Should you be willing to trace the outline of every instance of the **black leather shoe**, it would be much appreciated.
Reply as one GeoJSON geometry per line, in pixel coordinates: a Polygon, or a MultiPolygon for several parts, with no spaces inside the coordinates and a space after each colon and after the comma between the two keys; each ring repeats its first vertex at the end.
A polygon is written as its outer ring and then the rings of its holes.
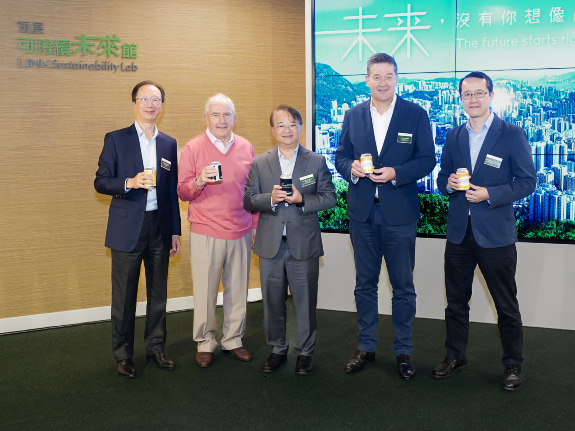
{"type": "Polygon", "coordinates": [[[147,360],[150,362],[154,362],[158,369],[163,370],[171,370],[175,369],[175,364],[171,360],[166,357],[164,353],[160,352],[155,352],[151,355],[147,355],[147,360]]]}
{"type": "Polygon", "coordinates": [[[287,361],[287,355],[283,355],[279,354],[271,353],[261,368],[264,372],[271,373],[275,372],[279,369],[281,365],[287,361]]]}
{"type": "Polygon", "coordinates": [[[436,367],[435,367],[432,373],[433,378],[441,379],[450,377],[456,373],[460,371],[464,371],[468,369],[467,359],[465,358],[461,360],[453,359],[449,359],[445,358],[443,362],[436,367]]]}
{"type": "Polygon", "coordinates": [[[399,377],[404,380],[408,380],[412,379],[415,375],[416,371],[411,359],[411,355],[401,354],[396,357],[397,369],[399,377]]]}
{"type": "Polygon", "coordinates": [[[347,363],[345,367],[345,372],[350,373],[357,372],[361,371],[364,367],[366,363],[370,362],[374,362],[375,358],[375,352],[367,352],[363,350],[357,350],[347,363]]]}
{"type": "Polygon", "coordinates": [[[296,374],[301,375],[306,375],[311,373],[313,367],[312,364],[312,356],[298,355],[295,370],[296,374]]]}
{"type": "Polygon", "coordinates": [[[136,377],[136,370],[134,365],[132,359],[126,359],[117,362],[117,368],[118,374],[122,377],[131,379],[136,377]]]}
{"type": "Polygon", "coordinates": [[[510,391],[515,391],[519,389],[522,385],[522,381],[521,364],[508,364],[505,368],[502,383],[504,389],[510,391]]]}

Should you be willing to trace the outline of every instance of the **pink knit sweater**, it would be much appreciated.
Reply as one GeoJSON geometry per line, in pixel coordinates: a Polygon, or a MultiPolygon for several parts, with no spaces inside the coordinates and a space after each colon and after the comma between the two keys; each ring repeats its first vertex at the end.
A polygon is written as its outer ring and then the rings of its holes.
{"type": "Polygon", "coordinates": [[[179,177],[177,191],[181,200],[189,201],[188,216],[191,232],[215,238],[227,240],[233,240],[241,238],[257,226],[258,213],[250,213],[243,208],[243,199],[247,177],[252,160],[256,156],[252,146],[246,139],[234,134],[234,142],[226,154],[222,154],[212,143],[206,133],[191,139],[182,150],[179,166],[179,177]],[[202,169],[214,161],[219,161],[222,166],[223,181],[218,183],[208,183],[202,188],[197,187],[196,179],[201,175],[202,169]]]}

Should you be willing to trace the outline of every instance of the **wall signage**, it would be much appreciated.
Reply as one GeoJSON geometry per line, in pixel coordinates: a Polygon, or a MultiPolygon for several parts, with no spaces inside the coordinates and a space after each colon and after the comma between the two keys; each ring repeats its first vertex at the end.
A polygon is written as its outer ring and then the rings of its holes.
{"type": "Polygon", "coordinates": [[[76,36],[71,40],[45,38],[45,27],[43,22],[17,21],[18,34],[17,43],[22,56],[17,59],[17,66],[21,68],[71,70],[79,70],[113,72],[136,72],[138,67],[135,61],[138,57],[137,44],[124,42],[116,35],[96,36],[84,34],[76,36]]]}

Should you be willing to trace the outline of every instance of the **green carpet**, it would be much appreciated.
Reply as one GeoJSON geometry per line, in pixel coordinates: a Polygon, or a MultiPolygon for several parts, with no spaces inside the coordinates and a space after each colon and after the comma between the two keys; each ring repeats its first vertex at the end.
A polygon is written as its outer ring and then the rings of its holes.
{"type": "MultiPolygon", "coordinates": [[[[117,376],[111,350],[111,328],[109,322],[0,336],[0,429],[4,431],[19,430],[319,430],[575,430],[575,372],[571,361],[575,355],[575,331],[525,328],[524,386],[518,392],[510,393],[499,388],[503,367],[500,362],[501,350],[496,325],[472,324],[468,356],[470,369],[445,380],[432,379],[430,372],[444,357],[444,321],[417,318],[414,330],[414,361],[417,368],[417,378],[409,382],[399,380],[395,368],[395,359],[391,350],[392,338],[390,316],[381,316],[376,361],[357,374],[344,374],[344,365],[356,348],[355,313],[318,310],[318,341],[314,358],[314,372],[308,376],[294,375],[295,356],[291,351],[287,363],[275,374],[263,374],[260,367],[270,351],[264,341],[262,325],[263,308],[261,303],[250,303],[248,307],[248,328],[243,342],[255,359],[250,363],[242,363],[216,350],[214,366],[205,370],[195,366],[196,346],[192,339],[193,311],[168,314],[168,345],[165,352],[178,364],[174,372],[161,371],[146,362],[143,347],[143,318],[137,321],[135,362],[139,377],[128,381],[117,376]]],[[[294,320],[292,304],[288,300],[288,334],[293,340],[294,320]]],[[[221,328],[222,310],[218,307],[218,317],[221,328]]]]}

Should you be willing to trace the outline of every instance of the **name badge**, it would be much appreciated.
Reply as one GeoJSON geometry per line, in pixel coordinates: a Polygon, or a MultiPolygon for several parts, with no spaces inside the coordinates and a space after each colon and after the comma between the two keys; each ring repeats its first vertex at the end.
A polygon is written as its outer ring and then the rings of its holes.
{"type": "Polygon", "coordinates": [[[483,164],[499,169],[501,165],[503,159],[489,154],[488,153],[483,164]]]}
{"type": "Polygon", "coordinates": [[[411,144],[412,142],[412,134],[408,133],[398,133],[397,140],[398,143],[402,143],[411,144]]]}
{"type": "Polygon", "coordinates": [[[171,162],[163,158],[161,160],[161,167],[169,171],[171,170],[171,162]]]}
{"type": "Polygon", "coordinates": [[[315,184],[316,182],[315,178],[313,174],[310,174],[299,178],[302,187],[304,187],[315,184]]]}

